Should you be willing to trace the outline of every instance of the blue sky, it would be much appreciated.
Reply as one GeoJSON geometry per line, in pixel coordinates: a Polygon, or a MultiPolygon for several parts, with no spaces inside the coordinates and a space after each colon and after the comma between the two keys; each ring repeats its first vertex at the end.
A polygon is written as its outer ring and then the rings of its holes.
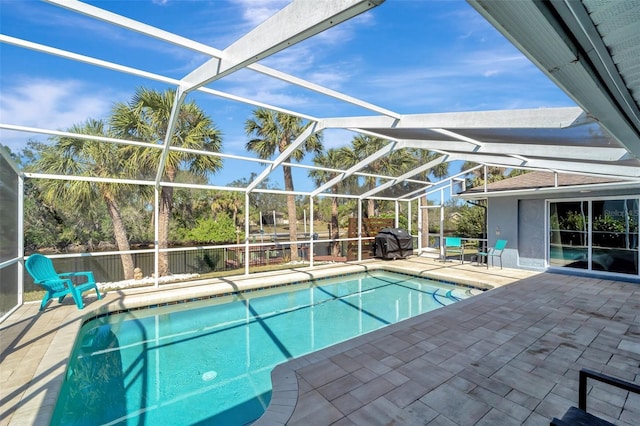
{"type": "MultiPolygon", "coordinates": [[[[401,113],[422,113],[571,106],[576,105],[465,1],[386,0],[381,6],[275,55],[262,62],[271,67],[401,113]]],[[[127,102],[140,85],[164,91],[168,85],[0,43],[0,119],[2,123],[64,130],[89,118],[107,118],[115,102],[127,102]]],[[[43,2],[4,0],[0,3],[0,29],[3,34],[179,79],[207,60],[204,55],[85,17],[43,2]]],[[[91,4],[222,50],[289,2],[280,0],[138,1],[96,1],[91,4]]],[[[369,115],[373,113],[284,83],[245,69],[208,86],[321,118],[345,115],[369,115]]],[[[251,106],[196,93],[190,95],[212,118],[224,135],[223,148],[225,153],[245,155],[244,121],[251,116],[251,106]]],[[[1,131],[1,143],[18,151],[29,137],[43,141],[47,137],[1,131]]],[[[243,166],[231,167],[214,182],[222,186],[261,168],[243,166]]],[[[354,134],[334,131],[325,133],[325,146],[329,148],[348,144],[354,134]]]]}

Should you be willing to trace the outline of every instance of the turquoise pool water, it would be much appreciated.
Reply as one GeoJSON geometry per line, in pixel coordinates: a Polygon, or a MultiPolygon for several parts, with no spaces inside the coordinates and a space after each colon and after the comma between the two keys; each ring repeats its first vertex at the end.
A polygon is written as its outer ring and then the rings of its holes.
{"type": "Polygon", "coordinates": [[[373,273],[346,276],[268,290],[113,315],[93,320],[83,326],[76,343],[52,422],[57,425],[117,424],[187,425],[200,424],[243,425],[260,418],[269,403],[271,394],[271,370],[282,362],[471,296],[470,289],[410,276],[380,271],[373,273]]]}

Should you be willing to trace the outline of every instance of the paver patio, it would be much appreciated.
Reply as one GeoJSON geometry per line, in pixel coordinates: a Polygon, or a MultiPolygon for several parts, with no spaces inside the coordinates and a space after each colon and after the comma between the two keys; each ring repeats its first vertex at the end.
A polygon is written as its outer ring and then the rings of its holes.
{"type": "MultiPolygon", "coordinates": [[[[561,417],[570,406],[578,404],[578,370],[588,368],[640,384],[640,285],[632,283],[544,273],[397,324],[279,366],[274,372],[274,402],[258,424],[353,425],[374,424],[441,425],[548,425],[552,417],[561,417]],[[291,398],[279,398],[280,391],[291,398]]],[[[640,420],[640,397],[598,383],[589,393],[588,411],[617,424],[638,424],[640,420]]]]}

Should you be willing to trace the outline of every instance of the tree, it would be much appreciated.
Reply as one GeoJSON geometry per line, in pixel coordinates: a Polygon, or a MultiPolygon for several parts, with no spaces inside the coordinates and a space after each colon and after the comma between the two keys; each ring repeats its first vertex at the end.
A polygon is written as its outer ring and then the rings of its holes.
{"type": "MultiPolygon", "coordinates": [[[[341,168],[343,159],[340,150],[336,149],[330,149],[325,153],[319,153],[313,158],[314,165],[326,168],[341,168]]],[[[337,240],[339,236],[338,207],[338,198],[334,196],[331,199],[331,219],[330,221],[332,233],[329,237],[333,240],[332,247],[332,256],[340,256],[340,244],[337,240]]],[[[309,175],[314,181],[317,186],[327,182],[336,177],[338,173],[321,169],[314,169],[309,172],[309,175]]],[[[336,195],[341,183],[331,186],[331,192],[336,195]]]]}
{"type": "MultiPolygon", "coordinates": [[[[145,149],[129,147],[130,161],[144,171],[152,172],[161,168],[163,181],[174,182],[180,170],[185,170],[197,176],[207,177],[222,168],[222,161],[219,157],[180,151],[170,150],[163,164],[160,164],[162,151],[156,147],[166,139],[175,93],[172,89],[161,92],[140,87],[128,104],[119,103],[114,106],[111,123],[117,137],[132,139],[149,143],[150,147],[145,149]]],[[[175,129],[169,142],[171,146],[215,153],[220,152],[222,143],[221,134],[212,121],[195,102],[183,103],[179,110],[175,129]]],[[[169,222],[173,206],[173,186],[161,186],[158,220],[159,248],[167,248],[169,244],[169,222]]],[[[159,258],[159,276],[169,275],[168,252],[161,252],[159,258]]]]}
{"type": "MultiPolygon", "coordinates": [[[[255,153],[262,159],[272,158],[276,152],[283,153],[291,144],[311,123],[304,124],[301,118],[284,113],[261,108],[253,111],[253,117],[245,121],[245,133],[252,138],[246,144],[246,149],[255,153]]],[[[287,198],[287,206],[289,222],[289,235],[291,243],[291,261],[298,261],[297,239],[297,220],[295,195],[288,193],[287,198]]],[[[294,150],[284,162],[290,162],[290,160],[301,161],[307,152],[319,153],[323,150],[321,133],[316,133],[307,138],[298,149],[294,150]]],[[[283,164],[284,183],[286,192],[294,192],[294,186],[291,167],[283,164]]]]}
{"type": "MultiPolygon", "coordinates": [[[[484,176],[484,167],[476,169],[469,173],[467,179],[467,186],[472,187],[482,186],[486,178],[487,183],[490,183],[505,179],[506,177],[510,177],[526,173],[526,171],[519,169],[512,169],[509,174],[506,173],[508,169],[495,166],[487,166],[487,177],[484,176]]],[[[467,161],[462,166],[461,170],[466,170],[478,165],[479,164],[467,161]]]]}
{"type": "MultiPolygon", "coordinates": [[[[435,166],[421,173],[421,177],[423,180],[430,181],[430,176],[432,176],[438,180],[442,179],[448,175],[448,170],[449,162],[441,162],[435,166]]],[[[422,247],[426,247],[430,244],[428,242],[429,220],[429,210],[425,207],[422,211],[421,219],[421,227],[422,231],[421,235],[422,241],[422,247]]],[[[413,151],[419,164],[425,164],[437,159],[438,153],[426,150],[418,149],[413,151]]],[[[421,205],[426,207],[428,204],[428,200],[426,194],[421,197],[421,205]]]]}
{"type": "Polygon", "coordinates": [[[187,231],[185,237],[190,241],[198,243],[235,243],[238,236],[235,227],[231,218],[223,212],[215,218],[202,218],[198,219],[195,226],[187,231]]]}
{"type": "MultiPolygon", "coordinates": [[[[411,168],[416,166],[416,160],[409,151],[403,150],[394,151],[370,163],[365,167],[361,171],[373,174],[392,176],[397,176],[411,168]]],[[[353,166],[381,149],[390,142],[384,139],[365,135],[358,135],[353,138],[351,150],[345,149],[341,153],[345,167],[349,167],[353,166]]],[[[372,217],[376,215],[376,203],[375,199],[368,199],[366,216],[372,217]]],[[[378,178],[371,176],[365,177],[365,186],[367,190],[374,189],[378,184],[378,178]]]]}
{"type": "MultiPolygon", "coordinates": [[[[127,176],[128,167],[121,150],[109,143],[64,136],[52,138],[55,143],[51,146],[43,146],[34,164],[35,168],[45,173],[63,175],[110,178],[127,176]]],[[[72,206],[77,211],[81,211],[86,214],[96,214],[95,203],[101,199],[105,204],[113,226],[113,231],[117,246],[119,251],[129,251],[130,247],[118,201],[127,190],[127,185],[105,182],[92,182],[73,180],[69,181],[55,180],[44,180],[40,185],[43,199],[51,205],[61,205],[72,206]]],[[[75,125],[67,131],[73,133],[107,137],[109,133],[103,121],[90,119],[82,125],[75,125]]],[[[133,259],[130,253],[123,253],[121,258],[125,279],[133,279],[133,259]]]]}
{"type": "Polygon", "coordinates": [[[210,206],[212,214],[215,216],[221,213],[226,215],[232,218],[233,226],[234,231],[238,225],[239,227],[238,216],[244,205],[244,197],[242,193],[235,191],[216,191],[216,194],[210,206]]]}
{"type": "Polygon", "coordinates": [[[463,205],[458,211],[460,215],[459,219],[455,222],[456,231],[456,235],[466,238],[483,238],[485,230],[485,209],[479,205],[463,205]]]}

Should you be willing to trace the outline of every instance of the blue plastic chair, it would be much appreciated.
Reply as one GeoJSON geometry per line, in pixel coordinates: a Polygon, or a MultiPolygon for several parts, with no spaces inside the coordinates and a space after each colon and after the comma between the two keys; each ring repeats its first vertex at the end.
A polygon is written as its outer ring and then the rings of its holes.
{"type": "Polygon", "coordinates": [[[464,249],[462,245],[462,239],[459,237],[445,237],[444,253],[444,257],[443,261],[446,261],[449,254],[454,254],[459,256],[461,263],[463,263],[464,249]]]}
{"type": "Polygon", "coordinates": [[[487,262],[487,270],[489,266],[489,257],[492,261],[492,267],[494,263],[493,258],[498,256],[500,263],[500,267],[502,270],[502,264],[501,257],[504,250],[507,244],[507,240],[497,240],[495,247],[489,249],[485,252],[478,251],[478,265],[480,262],[481,257],[485,257],[487,262]]]}
{"type": "Polygon", "coordinates": [[[87,272],[57,273],[54,268],[51,260],[45,256],[38,254],[34,254],[28,257],[25,265],[27,270],[32,277],[35,283],[45,288],[46,293],[41,303],[40,312],[44,309],[48,302],[53,298],[57,298],[60,304],[67,294],[71,294],[78,308],[83,309],[82,293],[95,288],[98,300],[102,298],[98,289],[92,272],[87,272]],[[85,276],[86,282],[74,285],[70,277],[85,276]]]}

